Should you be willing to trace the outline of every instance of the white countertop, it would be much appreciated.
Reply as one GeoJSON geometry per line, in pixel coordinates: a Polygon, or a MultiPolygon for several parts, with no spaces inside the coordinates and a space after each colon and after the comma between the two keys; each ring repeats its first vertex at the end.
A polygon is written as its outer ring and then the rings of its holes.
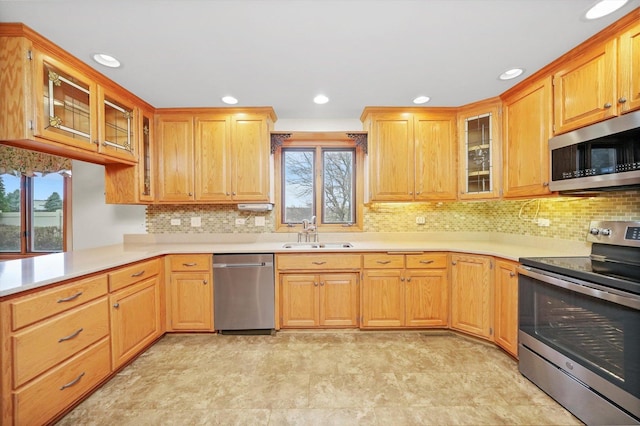
{"type": "MultiPolygon", "coordinates": [[[[187,253],[299,253],[301,250],[282,248],[286,242],[295,242],[296,234],[167,234],[145,235],[126,235],[122,244],[41,256],[18,260],[0,261],[0,298],[40,287],[161,255],[187,253]]],[[[582,256],[590,254],[590,244],[573,241],[495,233],[467,233],[442,232],[438,233],[372,233],[320,234],[320,242],[349,241],[353,248],[329,249],[322,248],[303,250],[308,253],[323,252],[421,251],[443,251],[490,255],[516,261],[521,257],[560,256],[582,256]]]]}

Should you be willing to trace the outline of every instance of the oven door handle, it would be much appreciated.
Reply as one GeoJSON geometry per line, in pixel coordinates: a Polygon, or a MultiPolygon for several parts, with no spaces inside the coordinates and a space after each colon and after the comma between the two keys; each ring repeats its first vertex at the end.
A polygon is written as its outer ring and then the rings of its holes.
{"type": "Polygon", "coordinates": [[[584,285],[554,277],[543,273],[538,272],[526,266],[519,266],[517,269],[518,273],[551,285],[567,289],[578,293],[596,298],[605,300],[637,310],[640,310],[640,296],[635,296],[631,295],[627,296],[608,292],[584,285]]]}

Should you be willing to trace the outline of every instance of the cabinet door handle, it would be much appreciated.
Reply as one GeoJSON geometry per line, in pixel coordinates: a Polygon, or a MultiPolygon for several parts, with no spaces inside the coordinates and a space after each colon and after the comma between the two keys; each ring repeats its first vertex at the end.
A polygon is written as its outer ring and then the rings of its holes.
{"type": "Polygon", "coordinates": [[[452,261],[452,263],[451,261],[452,265],[455,265],[453,266],[457,265],[457,261],[452,261]]]}
{"type": "Polygon", "coordinates": [[[515,277],[516,276],[515,272],[511,272],[509,273],[510,277],[515,277]]]}
{"type": "Polygon", "coordinates": [[[316,265],[322,265],[326,263],[326,261],[313,261],[312,263],[316,265]]]}
{"type": "Polygon", "coordinates": [[[608,102],[604,104],[604,108],[607,109],[612,107],[612,104],[608,102]]]}
{"type": "Polygon", "coordinates": [[[188,196],[193,196],[193,194],[194,193],[190,192],[189,191],[188,196]]]}
{"type": "Polygon", "coordinates": [[[411,282],[411,277],[408,277],[407,280],[407,282],[411,282]]]}
{"type": "Polygon", "coordinates": [[[80,381],[85,374],[85,372],[82,372],[77,378],[66,384],[65,384],[60,387],[60,390],[65,390],[65,389],[75,385],[76,384],[80,381]]]}
{"type": "Polygon", "coordinates": [[[57,303],[62,303],[72,301],[76,299],[82,295],[84,293],[81,291],[71,296],[57,300],[57,303]]]}
{"type": "Polygon", "coordinates": [[[196,262],[193,262],[189,263],[183,263],[182,265],[186,267],[190,267],[197,266],[197,263],[196,262]]]}
{"type": "Polygon", "coordinates": [[[399,279],[403,282],[406,280],[404,279],[406,278],[402,277],[399,279]]]}
{"type": "Polygon", "coordinates": [[[425,264],[430,264],[434,262],[434,260],[420,260],[419,264],[420,263],[425,264]]]}
{"type": "Polygon", "coordinates": [[[81,328],[79,329],[73,333],[67,336],[63,337],[58,340],[59,343],[69,340],[70,340],[78,336],[83,330],[83,328],[81,328]]]}
{"type": "Polygon", "coordinates": [[[626,103],[627,100],[626,97],[620,97],[618,100],[618,102],[622,104],[625,103],[626,103]]]}
{"type": "Polygon", "coordinates": [[[145,270],[142,270],[142,271],[135,273],[131,274],[131,277],[138,277],[142,276],[145,272],[145,270]]]}
{"type": "Polygon", "coordinates": [[[318,286],[318,282],[315,282],[314,280],[314,286],[318,287],[316,286],[318,286]]]}
{"type": "Polygon", "coordinates": [[[119,303],[115,303],[114,305],[113,303],[113,307],[117,309],[119,308],[119,303]]]}
{"type": "Polygon", "coordinates": [[[543,182],[542,186],[544,187],[548,187],[549,186],[549,182],[543,182]]]}
{"type": "Polygon", "coordinates": [[[208,280],[204,279],[206,280],[203,280],[203,285],[204,285],[208,284],[208,280]]]}
{"type": "Polygon", "coordinates": [[[325,283],[322,281],[320,281],[320,286],[324,286],[325,283]]]}
{"type": "Polygon", "coordinates": [[[389,260],[378,260],[377,263],[382,264],[388,264],[392,262],[389,260]]]}

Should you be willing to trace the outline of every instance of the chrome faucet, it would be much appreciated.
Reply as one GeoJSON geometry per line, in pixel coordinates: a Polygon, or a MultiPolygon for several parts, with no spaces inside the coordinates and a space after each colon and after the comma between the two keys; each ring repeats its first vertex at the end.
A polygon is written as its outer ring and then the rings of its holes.
{"type": "Polygon", "coordinates": [[[298,242],[306,242],[318,242],[318,235],[316,221],[316,217],[315,215],[311,217],[311,220],[303,219],[302,224],[303,228],[302,231],[298,232],[298,242]]]}

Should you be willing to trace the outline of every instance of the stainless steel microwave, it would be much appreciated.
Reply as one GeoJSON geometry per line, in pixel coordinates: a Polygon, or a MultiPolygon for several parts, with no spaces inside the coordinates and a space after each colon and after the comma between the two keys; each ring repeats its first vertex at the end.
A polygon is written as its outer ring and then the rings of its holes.
{"type": "Polygon", "coordinates": [[[550,190],[563,192],[597,190],[608,190],[640,187],[640,111],[633,112],[554,137],[549,140],[551,170],[550,190]]]}

